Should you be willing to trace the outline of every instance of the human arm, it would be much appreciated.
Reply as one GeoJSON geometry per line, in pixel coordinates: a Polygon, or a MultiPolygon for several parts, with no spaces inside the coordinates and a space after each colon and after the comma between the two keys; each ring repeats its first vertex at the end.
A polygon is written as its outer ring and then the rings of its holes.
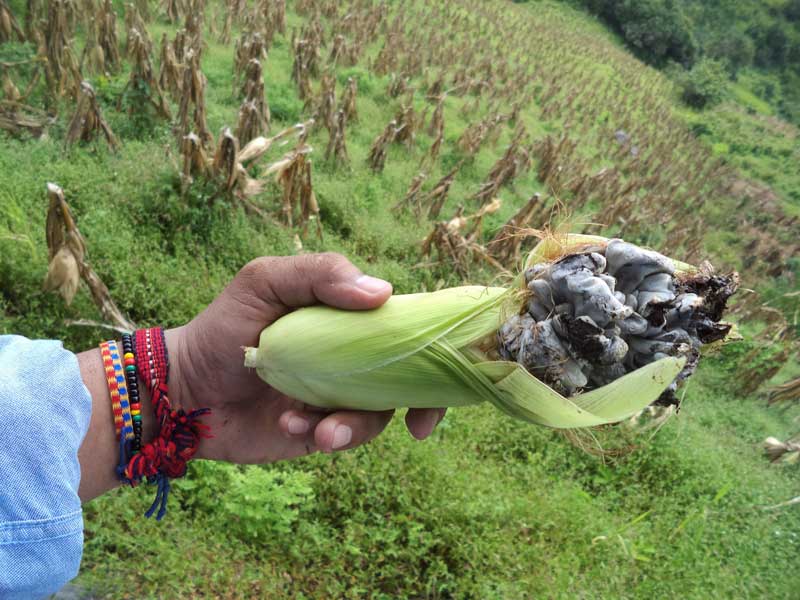
{"type": "MultiPolygon", "coordinates": [[[[388,283],[364,275],[343,257],[332,253],[281,258],[266,256],[247,264],[220,295],[201,314],[184,326],[166,331],[167,346],[170,358],[170,397],[172,404],[189,411],[200,408],[211,408],[213,412],[202,420],[210,425],[214,437],[201,442],[196,457],[240,463],[264,463],[293,458],[317,451],[329,452],[352,448],[367,442],[380,433],[392,417],[392,412],[345,411],[325,412],[309,407],[274,390],[243,365],[242,347],[255,345],[262,329],[294,308],[321,303],[352,310],[367,310],[382,305],[392,293],[388,283]]],[[[118,485],[115,470],[118,454],[107,387],[98,349],[78,355],[82,378],[92,397],[92,420],[79,453],[81,468],[80,498],[85,502],[118,485]]],[[[428,436],[444,414],[443,409],[409,410],[405,420],[409,430],[418,440],[428,436]]],[[[142,393],[143,442],[152,438],[152,412],[144,386],[139,386],[142,393]]]]}

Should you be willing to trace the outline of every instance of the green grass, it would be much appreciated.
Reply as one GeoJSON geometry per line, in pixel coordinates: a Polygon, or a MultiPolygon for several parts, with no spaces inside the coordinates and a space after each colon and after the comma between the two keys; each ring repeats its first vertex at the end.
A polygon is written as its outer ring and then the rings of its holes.
{"type": "Polygon", "coordinates": [[[760,98],[750,89],[740,82],[733,82],[728,86],[736,102],[748,110],[764,116],[772,116],[774,112],[773,108],[765,101],[760,98]]]}
{"type": "MultiPolygon", "coordinates": [[[[740,396],[742,357],[755,341],[707,359],[688,386],[683,410],[653,437],[620,429],[595,433],[605,448],[636,446],[625,458],[603,461],[577,448],[556,432],[517,423],[486,405],[451,411],[430,441],[414,443],[397,418],[381,438],[357,451],[258,468],[194,462],[189,477],[176,483],[169,514],[161,524],[140,517],[153,498],[150,489],[118,490],[86,506],[86,546],[79,581],[110,597],[333,598],[675,598],[742,597],[796,598],[799,587],[800,513],[796,506],[771,512],[762,509],[800,494],[800,470],[769,466],[759,446],[768,435],[784,438],[797,431],[798,409],[768,409],[760,393],[740,396]]],[[[241,266],[257,255],[292,255],[294,231],[248,218],[236,203],[214,196],[212,189],[199,183],[181,197],[174,140],[165,122],[136,127],[113,107],[127,76],[94,80],[107,118],[124,143],[116,156],[99,143],[63,150],[63,134],[70,111],[67,106],[44,141],[0,139],[0,331],[60,339],[74,352],[94,346],[105,331],[63,325],[65,319],[100,317],[84,288],[70,307],[40,287],[48,266],[44,232],[47,180],[61,184],[88,245],[89,258],[124,313],[140,325],[185,323],[215,297],[241,266]]],[[[304,239],[305,249],[341,251],[368,273],[390,279],[398,292],[416,292],[465,282],[448,265],[421,268],[418,246],[432,225],[388,210],[403,196],[431,139],[421,132],[414,148],[391,147],[384,172],[376,176],[364,166],[370,145],[401,104],[385,95],[389,78],[373,74],[362,64],[338,70],[339,91],[349,75],[357,77],[359,122],[346,130],[351,167],[337,168],[323,160],[326,132],[312,132],[314,186],[322,211],[325,240],[304,239]]],[[[546,1],[516,14],[539,28],[543,41],[564,37],[587,50],[562,59],[584,76],[611,81],[622,103],[645,89],[657,96],[655,106],[685,120],[714,152],[729,159],[745,175],[770,183],[785,208],[797,205],[796,151],[779,122],[729,104],[705,113],[684,112],[671,104],[670,85],[659,73],[634,61],[597,23],[566,7],[546,1]]],[[[275,131],[306,117],[289,76],[292,62],[288,39],[278,35],[265,68],[266,94],[272,109],[275,131]]],[[[209,39],[202,66],[208,80],[208,118],[212,133],[234,123],[239,102],[230,89],[232,50],[209,39]]],[[[710,223],[705,242],[714,263],[739,264],[741,243],[726,197],[716,196],[697,212],[710,223]]],[[[584,113],[592,118],[579,150],[591,172],[620,163],[606,152],[603,137],[613,130],[614,106],[601,110],[582,99],[572,118],[572,131],[580,131],[584,113]]],[[[502,152],[512,132],[505,126],[497,144],[487,144],[457,177],[442,216],[447,219],[473,193],[502,152]]],[[[445,104],[445,145],[426,189],[461,158],[454,144],[464,128],[488,113],[487,101],[467,117],[459,110],[473,98],[449,96],[445,104]]],[[[534,169],[500,192],[504,208],[484,221],[488,237],[541,185],[534,169]]],[[[542,107],[534,104],[521,116],[534,139],[562,133],[564,118],[544,118],[542,107]]],[[[632,126],[651,128],[654,108],[630,105],[632,126]]],[[[632,234],[654,245],[664,240],[663,226],[651,223],[632,234]]],[[[788,280],[757,284],[777,299],[795,284],[788,280]]],[[[277,213],[280,190],[272,186],[256,201],[277,213]]],[[[495,275],[476,266],[467,280],[487,284],[495,275]]],[[[150,33],[155,40],[175,28],[157,22],[150,33]]],[[[743,217],[758,224],[758,210],[745,206],[743,217]]],[[[290,10],[289,29],[305,21],[290,10]]],[[[592,215],[585,210],[572,216],[578,223],[592,215]]],[[[662,135],[659,123],[648,135],[662,135]]]]}
{"type": "MultiPolygon", "coordinates": [[[[702,374],[694,381],[681,416],[668,423],[652,440],[637,439],[640,448],[617,463],[606,464],[577,450],[555,432],[527,427],[482,406],[451,412],[431,441],[414,444],[397,419],[383,436],[368,447],[342,455],[313,457],[270,469],[287,477],[311,475],[314,498],[301,503],[290,531],[263,530],[261,539],[231,534],[238,520],[226,510],[227,497],[217,480],[220,474],[196,464],[184,490],[181,481],[168,519],[161,526],[136,518],[150,500],[140,492],[119,491],[90,505],[83,580],[103,589],[110,572],[121,589],[139,585],[147,597],[206,594],[213,597],[434,597],[518,598],[535,597],[648,598],[669,596],[704,598],[713,592],[723,597],[792,598],[800,580],[793,566],[800,544],[798,511],[766,511],[761,508],[797,493],[798,473],[766,466],[757,448],[764,431],[787,432],[783,419],[717,387],[702,374]],[[146,544],[158,565],[141,580],[136,574],[125,575],[115,564],[136,559],[140,546],[146,544]],[[219,489],[217,504],[196,506],[198,495],[214,496],[219,489]],[[173,579],[187,567],[189,575],[173,579]]],[[[624,434],[604,434],[607,444],[631,442],[624,434]]],[[[272,507],[277,489],[252,499],[272,507]]]]}

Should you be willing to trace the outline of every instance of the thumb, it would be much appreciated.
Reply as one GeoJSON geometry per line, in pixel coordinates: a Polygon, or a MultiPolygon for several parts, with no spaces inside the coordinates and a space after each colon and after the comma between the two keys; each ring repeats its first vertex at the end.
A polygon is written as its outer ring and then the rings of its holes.
{"type": "Polygon", "coordinates": [[[365,275],[347,259],[339,254],[327,253],[287,257],[264,257],[253,260],[242,269],[231,284],[228,291],[235,296],[248,297],[252,301],[264,303],[269,312],[277,312],[275,318],[295,308],[317,304],[324,304],[335,307],[352,310],[372,309],[382,305],[392,294],[392,285],[385,281],[365,275]]]}

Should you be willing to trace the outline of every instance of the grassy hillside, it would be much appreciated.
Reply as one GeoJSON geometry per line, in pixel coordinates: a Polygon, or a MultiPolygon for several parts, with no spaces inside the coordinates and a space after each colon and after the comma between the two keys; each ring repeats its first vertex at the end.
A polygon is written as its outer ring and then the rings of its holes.
{"type": "Polygon", "coordinates": [[[641,0],[634,2],[611,0],[568,0],[571,4],[583,7],[599,17],[620,35],[633,52],[649,63],[662,67],[670,65],[679,72],[686,69],[677,79],[685,79],[685,75],[696,80],[703,65],[713,64],[719,67],[719,81],[705,80],[703,94],[688,101],[701,105],[714,98],[716,86],[722,93],[728,86],[732,96],[740,98],[745,94],[762,106],[778,112],[796,125],[800,122],[800,2],[792,0],[641,0]]]}
{"type": "MultiPolygon", "coordinates": [[[[100,329],[65,325],[65,319],[101,318],[84,288],[68,308],[58,296],[40,291],[47,268],[45,181],[61,184],[88,245],[89,258],[123,312],[139,325],[184,323],[207,304],[244,263],[257,255],[329,250],[345,253],[366,272],[391,280],[399,293],[494,280],[498,273],[475,261],[461,274],[451,262],[421,257],[421,243],[435,221],[389,210],[404,196],[434,138],[425,131],[436,106],[425,94],[444,76],[444,142],[423,184],[424,193],[460,164],[440,218],[451,219],[460,204],[471,214],[480,206],[471,199],[522,125],[532,162],[496,193],[503,207],[483,220],[484,243],[536,191],[548,210],[532,226],[554,226],[621,236],[695,262],[708,258],[721,268],[739,268],[746,287],[756,289],[790,320],[797,309],[797,230],[796,172],[786,168],[796,154],[796,131],[775,118],[752,116],[731,105],[700,114],[679,107],[673,86],[661,73],[639,62],[595,21],[556,2],[529,6],[466,0],[394,3],[383,14],[374,2],[288,2],[286,34],[276,33],[263,68],[273,132],[311,116],[293,80],[292,32],[319,22],[328,44],[320,50],[320,65],[326,66],[336,32],[364,44],[355,64],[334,67],[338,101],[350,76],[357,81],[358,120],[345,128],[349,166],[323,159],[329,134],[319,125],[308,136],[324,237],[306,236],[298,250],[294,230],[280,224],[280,188],[272,183],[252,201],[275,218],[257,219],[201,178],[181,194],[180,157],[170,123],[146,112],[138,121],[116,108],[131,66],[109,76],[85,73],[96,88],[103,112],[123,145],[114,155],[100,141],[64,149],[64,136],[75,102],[65,98],[45,139],[0,139],[0,332],[61,338],[72,351],[87,349],[108,334],[100,329]],[[370,147],[404,103],[427,116],[412,145],[390,144],[384,171],[375,174],[366,166],[370,147]],[[471,124],[516,110],[516,120],[502,119],[472,157],[457,142],[471,124]],[[388,95],[393,76],[407,77],[414,94],[388,95]],[[381,16],[368,32],[346,25],[371,15],[381,16]]],[[[682,412],[658,430],[639,432],[626,427],[594,433],[605,448],[633,448],[621,458],[600,460],[553,431],[517,423],[484,406],[450,412],[430,442],[414,443],[397,420],[380,439],[356,451],[260,468],[194,462],[189,477],[177,483],[169,514],[161,524],[139,517],[151,500],[150,490],[119,490],[86,506],[86,544],[80,582],[112,597],[299,597],[552,598],[754,597],[793,598],[799,588],[800,513],[797,508],[763,509],[798,495],[800,471],[767,465],[759,445],[768,434],[785,439],[797,430],[798,409],[771,410],[750,384],[783,347],[766,341],[762,313],[745,305],[747,341],[708,358],[687,387],[682,412]]],[[[209,130],[216,136],[224,125],[235,126],[241,98],[233,92],[234,42],[222,45],[207,26],[222,30],[220,5],[209,3],[203,57],[209,130]]],[[[162,32],[173,37],[178,26],[158,15],[147,26],[157,48],[162,32]]],[[[30,46],[0,44],[0,61],[32,53],[30,46]]],[[[294,147],[291,142],[271,151],[262,167],[294,147]]],[[[86,33],[78,22],[75,45],[80,49],[86,33]]],[[[799,375],[789,363],[778,376],[799,375]]],[[[127,37],[119,5],[120,40],[127,37]]],[[[22,1],[11,4],[22,23],[22,1]]],[[[12,71],[20,88],[27,74],[12,71]]],[[[30,102],[45,103],[43,89],[30,102]]],[[[320,77],[310,82],[318,98],[320,77]]]]}

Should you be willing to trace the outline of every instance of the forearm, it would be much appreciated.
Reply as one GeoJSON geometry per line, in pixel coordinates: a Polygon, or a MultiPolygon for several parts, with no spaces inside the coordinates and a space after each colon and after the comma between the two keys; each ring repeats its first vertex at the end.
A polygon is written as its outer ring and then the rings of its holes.
{"type": "MultiPolygon", "coordinates": [[[[115,432],[112,408],[109,390],[99,348],[77,354],[82,379],[92,398],[92,412],[89,428],[78,453],[81,470],[80,486],[78,491],[80,499],[84,503],[120,485],[115,469],[119,463],[119,441],[115,432]]],[[[154,420],[149,390],[140,381],[139,390],[142,419],[142,444],[150,443],[154,434],[154,420]]],[[[179,329],[165,331],[168,351],[178,345],[179,329]]],[[[175,407],[179,406],[179,387],[170,385],[170,397],[175,407]]],[[[177,365],[173,364],[170,371],[177,371],[177,365]]]]}

